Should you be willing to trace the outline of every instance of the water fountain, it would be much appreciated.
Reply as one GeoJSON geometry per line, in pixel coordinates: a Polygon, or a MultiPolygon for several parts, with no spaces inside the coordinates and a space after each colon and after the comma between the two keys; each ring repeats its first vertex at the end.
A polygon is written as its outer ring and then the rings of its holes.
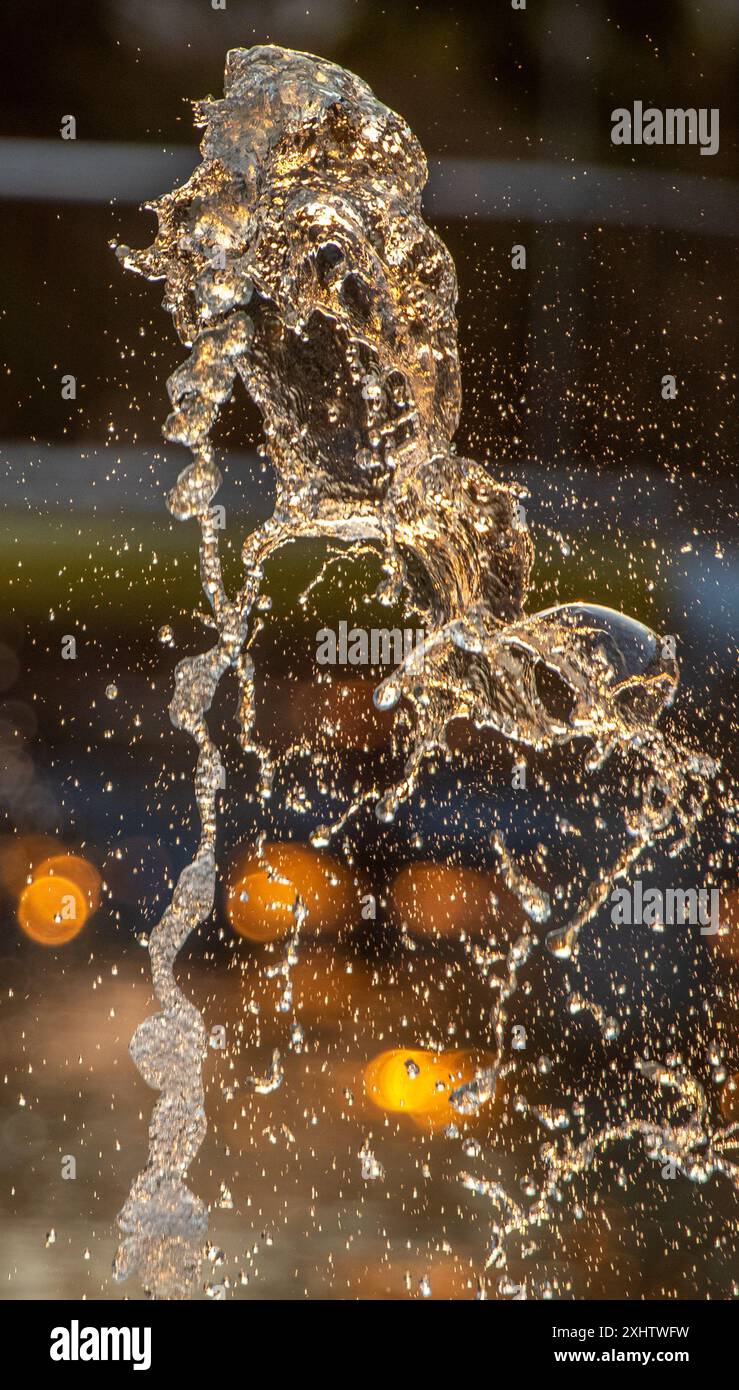
{"type": "MultiPolygon", "coordinates": [[[[658,720],[675,695],[678,677],[673,648],[641,623],[599,605],[569,602],[532,615],[526,608],[533,553],[520,491],[454,450],[460,405],[455,269],[447,249],[422,218],[421,196],[427,173],[423,152],[407,125],[350,72],[315,57],[270,46],[228,53],[224,99],[199,104],[202,161],[186,184],[156,202],[159,231],[149,250],[116,249],[123,266],[165,285],[164,303],[189,354],[167,383],[172,406],[164,435],[193,454],[168,498],[173,516],[199,523],[201,576],[217,638],[210,650],[179,662],[170,719],[197,743],[196,795],[201,827],[199,845],[149,943],[153,984],[161,1010],[136,1030],[130,1051],[145,1080],[160,1093],[150,1123],[148,1160],[119,1216],[118,1277],[134,1272],[156,1297],[185,1297],[193,1284],[208,1223],[206,1209],[185,1182],[206,1130],[202,1072],[206,1033],[201,1015],[174,981],[176,955],[212,910],[216,888],[216,802],[224,782],[221,758],[205,719],[222,676],[232,669],[238,682],[240,739],[260,764],[259,796],[270,794],[275,765],[255,736],[255,666],[245,646],[269,557],[298,538],[316,538],[350,553],[372,547],[382,560],[381,603],[402,603],[408,622],[425,633],[421,663],[415,652],[384,678],[374,694],[377,708],[410,710],[404,773],[378,793],[375,787],[350,800],[336,819],[315,829],[311,842],[324,847],[370,805],[381,823],[390,825],[431,759],[451,760],[448,727],[462,717],[523,749],[544,750],[571,744],[590,778],[612,760],[621,760],[634,792],[617,857],[601,865],[576,913],[548,932],[547,948],[563,962],[576,958],[580,933],[644,854],[660,842],[677,854],[704,813],[714,767],[699,752],[664,736],[658,720]],[[243,540],[243,586],[231,595],[223,582],[213,501],[220,483],[212,428],[239,380],[259,409],[277,493],[273,514],[243,540]]],[[[528,1208],[495,1184],[462,1177],[505,1212],[491,1243],[490,1264],[503,1268],[507,1238],[547,1219],[563,1183],[592,1164],[612,1140],[637,1138],[657,1159],[678,1161],[697,1181],[719,1172],[736,1184],[739,1172],[724,1155],[734,1130],[709,1134],[702,1088],[690,1077],[653,1063],[641,1069],[650,1081],[677,1094],[677,1106],[661,1124],[633,1116],[545,1156],[548,1171],[528,1208]]],[[[493,840],[505,882],[530,920],[506,952],[490,1029],[497,1054],[449,1095],[453,1111],[467,1114],[486,1104],[516,1063],[507,1041],[507,1008],[540,926],[550,923],[548,894],[524,872],[500,834],[493,840]]],[[[296,934],[307,909],[296,900],[296,934]]]]}

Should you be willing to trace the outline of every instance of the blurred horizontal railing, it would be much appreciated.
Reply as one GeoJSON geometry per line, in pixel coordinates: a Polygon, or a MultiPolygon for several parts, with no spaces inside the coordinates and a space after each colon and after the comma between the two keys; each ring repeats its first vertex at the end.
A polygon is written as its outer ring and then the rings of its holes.
{"type": "MultiPolygon", "coordinates": [[[[733,650],[739,619],[739,551],[734,520],[739,499],[739,482],[730,478],[719,481],[687,476],[672,480],[637,462],[600,474],[588,460],[574,460],[545,468],[535,460],[490,465],[495,476],[529,490],[525,505],[538,548],[559,550],[564,539],[569,547],[559,558],[557,574],[567,590],[567,565],[572,570],[571,581],[601,555],[606,538],[613,546],[612,574],[617,585],[626,584],[629,567],[623,545],[627,536],[637,555],[657,536],[664,544],[659,586],[681,613],[678,631],[709,633],[717,652],[733,650]],[[581,557],[570,562],[562,557],[574,549],[581,557]]],[[[156,539],[156,549],[191,545],[167,512],[164,498],[184,460],[180,451],[164,448],[119,448],[101,443],[82,446],[0,440],[0,535],[8,573],[21,555],[33,553],[35,570],[54,557],[50,573],[56,574],[63,560],[68,580],[75,563],[81,564],[80,535],[107,524],[133,540],[156,539]]],[[[225,507],[227,535],[243,536],[273,511],[272,489],[256,453],[233,451],[223,455],[224,479],[216,500],[225,507]]],[[[47,595],[40,580],[23,601],[32,602],[37,591],[47,595]]],[[[139,564],[135,544],[128,563],[139,564]]]]}
{"type": "MultiPolygon", "coordinates": [[[[589,460],[573,458],[564,463],[543,465],[535,459],[489,463],[494,476],[529,490],[531,515],[544,523],[606,526],[613,515],[631,532],[653,534],[656,526],[689,534],[695,526],[733,546],[737,542],[734,518],[739,507],[739,480],[730,476],[714,480],[682,474],[678,480],[637,461],[623,464],[618,470],[597,470],[589,460]],[[722,506],[716,507],[719,487],[722,506]]],[[[185,452],[165,446],[121,448],[101,442],[82,445],[0,440],[0,508],[46,513],[154,514],[166,518],[165,495],[186,460],[185,452]]],[[[273,505],[261,458],[253,451],[225,450],[220,460],[225,475],[217,499],[238,512],[270,515],[273,505]]]]}
{"type": "MultiPolygon", "coordinates": [[[[463,158],[430,159],[430,176],[424,202],[429,215],[439,218],[467,217],[498,221],[573,222],[585,225],[647,226],[714,236],[738,235],[739,184],[731,180],[600,165],[566,164],[549,161],[517,161],[463,158]]],[[[50,202],[136,204],[156,198],[189,176],[199,159],[192,147],[62,140],[58,139],[0,138],[0,198],[50,202]]]]}

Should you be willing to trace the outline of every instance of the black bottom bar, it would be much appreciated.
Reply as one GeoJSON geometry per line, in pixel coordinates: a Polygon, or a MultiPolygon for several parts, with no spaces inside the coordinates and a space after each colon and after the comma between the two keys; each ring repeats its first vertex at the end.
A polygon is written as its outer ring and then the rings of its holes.
{"type": "Polygon", "coordinates": [[[513,1355],[522,1373],[612,1369],[703,1372],[730,1362],[735,1348],[737,1312],[732,1302],[487,1302],[485,1306],[445,1307],[442,1316],[428,1316],[434,1302],[402,1307],[402,1321],[390,1305],[243,1301],[222,1307],[209,1303],[122,1302],[7,1302],[0,1304],[3,1346],[17,1356],[15,1373],[44,1373],[46,1384],[73,1372],[78,1383],[100,1371],[106,1376],[140,1374],[170,1379],[181,1372],[190,1386],[197,1375],[209,1386],[248,1380],[260,1365],[278,1373],[280,1383],[298,1371],[335,1383],[337,1376],[365,1379],[369,1369],[399,1369],[407,1359],[416,1385],[426,1360],[438,1377],[446,1358],[465,1377],[488,1357],[491,1381],[513,1355]]]}

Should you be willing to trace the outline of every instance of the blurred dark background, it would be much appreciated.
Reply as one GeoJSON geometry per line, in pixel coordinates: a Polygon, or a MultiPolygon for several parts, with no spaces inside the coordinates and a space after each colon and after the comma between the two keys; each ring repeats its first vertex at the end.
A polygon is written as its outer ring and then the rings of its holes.
{"type": "MultiPolygon", "coordinates": [[[[49,951],[24,937],[15,918],[23,879],[4,873],[1,1043],[9,1079],[2,1148],[7,1296],[121,1296],[108,1280],[112,1218],[142,1157],[150,1096],[126,1057],[127,1037],[150,1006],[142,936],[151,928],[194,841],[190,745],[170,728],[166,711],[175,659],[206,644],[193,529],[171,521],[163,497],[185,460],[161,442],[166,377],[184,356],[156,286],[122,273],[108,243],[149,244],[155,220],[138,206],[187,176],[198,156],[188,100],[221,93],[226,49],[268,41],[319,53],[356,71],[409,122],[429,157],[428,213],[457,262],[464,402],[458,449],[527,484],[537,564],[530,608],[582,598],[620,608],[677,639],[684,680],[671,727],[735,766],[736,632],[739,586],[736,511],[735,245],[738,9],[728,0],[508,4],[378,4],[371,0],[228,0],[223,12],[203,0],[102,0],[62,4],[28,2],[0,18],[6,64],[0,92],[0,271],[2,319],[0,786],[4,847],[43,842],[87,857],[105,883],[102,905],[68,947],[49,951]],[[695,147],[612,147],[610,111],[639,99],[646,105],[720,108],[720,153],[708,159],[695,147]],[[78,1184],[58,1184],[58,1154],[81,1153],[78,1184]],[[527,269],[511,269],[512,245],[526,246],[527,269]],[[661,398],[664,374],[676,376],[677,399],[661,398]],[[76,660],[61,659],[64,636],[76,637],[76,660]],[[76,119],[76,141],[59,135],[67,115],[76,119]],[[75,377],[76,398],[62,398],[65,376],[75,377]]],[[[574,817],[576,783],[564,761],[541,767],[542,804],[523,807],[510,788],[510,751],[480,737],[469,777],[444,767],[388,833],[365,818],[340,846],[356,876],[380,901],[379,932],[349,931],[306,978],[353,969],[370,990],[377,976],[389,1037],[444,1039],[452,1017],[469,1033],[470,996],[430,1003],[414,1020],[397,978],[407,962],[389,884],[419,859],[493,872],[488,826],[493,802],[523,854],[551,836],[563,804],[574,817]]],[[[369,560],[346,564],[301,607],[298,596],[320,565],[319,550],[299,546],[276,559],[267,578],[273,608],[260,640],[260,732],[276,749],[331,720],[343,755],[335,796],[394,767],[385,718],[371,712],[372,679],[317,689],[311,648],[317,627],[376,611],[362,601],[379,577],[369,560]]],[[[277,1179],[268,1120],[250,1099],[243,1189],[263,1193],[260,1220],[236,1205],[241,1253],[279,1226],[287,1249],[266,1259],[267,1277],[239,1287],[244,1296],[404,1296],[402,1259],[382,1276],[384,1242],[365,1231],[341,1276],[314,1256],[322,1241],[270,1195],[277,1179]]],[[[604,1260],[604,1230],[574,1256],[556,1296],[727,1295],[722,1258],[688,1251],[665,1275],[658,1229],[682,1218],[653,1195],[652,1236],[614,1239],[604,1260]]],[[[734,967],[723,947],[661,942],[647,1009],[634,1005],[628,1060],[652,1032],[704,1060],[705,991],[721,998],[734,967]],[[681,1001],[685,1035],[675,1036],[675,1006],[681,1001]]],[[[224,804],[224,863],[263,826],[274,840],[305,840],[325,810],[307,769],[310,807],[284,804],[292,772],[266,812],[250,800],[255,767],[235,746],[235,691],[224,687],[214,711],[230,773],[224,804]]],[[[259,417],[240,391],[223,416],[226,575],[238,583],[240,538],[271,509],[269,472],[258,459],[259,417]]],[[[414,1290],[436,1250],[441,1293],[469,1296],[485,1237],[458,1214],[454,1257],[438,1249],[443,1181],[424,1216],[408,1217],[414,1290]]],[[[223,976],[236,944],[220,903],[215,924],[190,951],[191,988],[223,1010],[223,976]]],[[[595,937],[586,964],[596,995],[638,990],[640,948],[595,937]]],[[[719,817],[710,817],[681,881],[704,881],[708,866],[731,886],[719,817]]],[[[561,1054],[562,1078],[588,1092],[611,1063],[578,1037],[561,1054]]],[[[561,1046],[561,1017],[545,1018],[557,971],[542,965],[528,1006],[539,1019],[541,1054],[561,1046]]],[[[196,1180],[218,1208],[220,1184],[234,1185],[229,1144],[211,1135],[196,1180]]],[[[417,948],[420,979],[462,967],[455,941],[417,948]]],[[[335,1039],[316,996],[305,1005],[320,1040],[350,1067],[351,1046],[338,1024],[335,1039]]],[[[246,1007],[241,976],[264,949],[238,941],[241,969],[227,975],[234,1018],[246,1007]]],[[[315,1101],[329,1150],[337,1141],[326,1092],[315,1101]]],[[[310,1186],[307,1167],[295,1170],[298,1211],[310,1186]]],[[[369,1015],[357,1054],[384,1030],[369,1015]]],[[[710,1197],[693,1224],[722,1220],[710,1197]]],[[[320,1173],[327,1151],[307,1130],[320,1173]]],[[[214,1113],[222,1093],[217,1077],[208,1084],[214,1113]]],[[[305,1090],[295,1083],[297,1113],[306,1114],[305,1090]]]]}

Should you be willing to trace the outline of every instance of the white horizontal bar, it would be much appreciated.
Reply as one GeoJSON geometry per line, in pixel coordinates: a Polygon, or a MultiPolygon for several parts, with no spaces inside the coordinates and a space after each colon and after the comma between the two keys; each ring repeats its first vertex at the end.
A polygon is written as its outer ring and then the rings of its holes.
{"type": "MultiPolygon", "coordinates": [[[[585,225],[645,226],[710,235],[738,235],[736,212],[739,201],[737,184],[731,180],[600,165],[574,165],[543,161],[447,158],[431,160],[425,205],[430,216],[441,218],[472,217],[486,220],[545,223],[574,222],[585,225]]],[[[199,158],[191,146],[160,147],[144,144],[71,141],[56,139],[0,139],[0,198],[58,202],[131,204],[152,200],[187,179],[199,158]]]]}

